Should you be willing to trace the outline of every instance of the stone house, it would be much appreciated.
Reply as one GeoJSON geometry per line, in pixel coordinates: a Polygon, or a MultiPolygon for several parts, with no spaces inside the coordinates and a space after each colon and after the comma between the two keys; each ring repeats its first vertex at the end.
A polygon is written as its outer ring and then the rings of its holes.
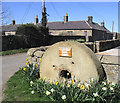
{"type": "Polygon", "coordinates": [[[67,36],[65,35],[70,36],[85,36],[87,41],[93,41],[106,40],[113,39],[113,35],[109,30],[105,28],[105,25],[104,20],[101,24],[101,26],[97,23],[93,22],[93,18],[92,16],[88,16],[88,20],[84,21],[86,20],[80,21],[68,21],[68,16],[67,13],[65,17],[64,15],[64,22],[50,22],[46,25],[49,27],[51,35],[60,35],[67,36]]]}
{"type": "MultiPolygon", "coordinates": [[[[78,21],[68,21],[68,16],[67,13],[65,17],[64,15],[64,21],[62,22],[49,22],[47,23],[47,27],[49,27],[49,29],[50,35],[61,36],[85,36],[87,42],[88,41],[93,41],[106,40],[113,39],[113,34],[107,29],[105,27],[104,20],[101,24],[101,26],[97,23],[93,22],[93,18],[92,16],[88,16],[88,20],[78,21]]],[[[8,25],[2,26],[2,31],[3,33],[1,34],[8,35],[15,35],[17,28],[22,24],[15,24],[15,20],[12,20],[12,24],[10,25],[8,25]]],[[[34,23],[34,25],[38,26],[41,25],[38,21],[38,16],[36,16],[34,23]]]]}

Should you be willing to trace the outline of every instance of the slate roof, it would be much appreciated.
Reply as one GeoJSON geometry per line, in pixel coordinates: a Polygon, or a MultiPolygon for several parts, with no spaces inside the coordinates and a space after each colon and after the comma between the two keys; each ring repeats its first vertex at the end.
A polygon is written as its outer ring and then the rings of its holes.
{"type": "MultiPolygon", "coordinates": [[[[104,27],[103,27],[98,24],[93,22],[94,23],[91,23],[87,21],[70,21],[66,23],[62,22],[48,22],[47,24],[47,28],[48,26],[50,30],[93,30],[91,29],[106,31],[108,33],[112,33],[104,27]]],[[[18,24],[14,25],[10,25],[2,26],[2,31],[6,32],[15,31],[17,30],[17,26],[18,27],[22,24],[18,24]]],[[[36,26],[41,25],[39,22],[37,25],[36,23],[36,26]]]]}
{"type": "Polygon", "coordinates": [[[5,32],[13,32],[17,30],[17,26],[18,27],[22,24],[18,24],[14,25],[3,25],[2,27],[2,31],[5,32]]]}

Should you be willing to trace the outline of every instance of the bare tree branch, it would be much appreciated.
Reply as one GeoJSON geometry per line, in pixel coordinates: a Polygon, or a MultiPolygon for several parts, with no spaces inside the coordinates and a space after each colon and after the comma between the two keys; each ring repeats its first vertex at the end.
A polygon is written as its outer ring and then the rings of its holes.
{"type": "Polygon", "coordinates": [[[2,23],[2,25],[6,25],[10,23],[10,13],[8,8],[5,4],[3,7],[1,0],[0,2],[0,8],[1,6],[0,15],[0,20],[2,23]]]}

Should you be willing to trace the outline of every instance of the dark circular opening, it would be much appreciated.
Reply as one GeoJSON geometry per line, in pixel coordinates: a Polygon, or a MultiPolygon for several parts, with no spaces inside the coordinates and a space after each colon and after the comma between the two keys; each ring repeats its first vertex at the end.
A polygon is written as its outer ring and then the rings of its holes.
{"type": "Polygon", "coordinates": [[[74,64],[74,62],[71,63],[74,64]]]}
{"type": "Polygon", "coordinates": [[[62,70],[60,73],[60,77],[63,77],[67,79],[71,78],[71,73],[70,73],[66,70],[62,70]]]}

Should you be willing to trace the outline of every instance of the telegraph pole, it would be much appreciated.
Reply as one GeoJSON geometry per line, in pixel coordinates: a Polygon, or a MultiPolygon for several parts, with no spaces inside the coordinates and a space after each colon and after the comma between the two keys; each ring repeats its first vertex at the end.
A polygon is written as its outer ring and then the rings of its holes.
{"type": "Polygon", "coordinates": [[[112,23],[112,34],[114,31],[114,20],[112,23]]]}

